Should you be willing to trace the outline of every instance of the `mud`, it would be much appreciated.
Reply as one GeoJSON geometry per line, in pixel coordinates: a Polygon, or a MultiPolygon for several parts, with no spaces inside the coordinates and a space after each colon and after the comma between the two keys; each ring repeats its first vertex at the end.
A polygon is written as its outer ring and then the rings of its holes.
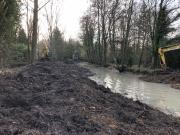
{"type": "Polygon", "coordinates": [[[159,72],[151,74],[147,74],[139,78],[141,79],[148,82],[161,83],[166,84],[170,84],[172,88],[179,89],[180,91],[180,72],[178,71],[174,71],[176,72],[161,72],[163,73],[159,72]]]}
{"type": "Polygon", "coordinates": [[[34,65],[28,66],[17,74],[12,74],[0,77],[0,135],[80,135],[90,135],[94,134],[101,135],[126,135],[165,134],[178,135],[180,132],[180,119],[169,116],[144,104],[125,98],[118,94],[113,94],[110,90],[98,85],[94,82],[88,79],[87,76],[92,74],[88,70],[81,68],[74,64],[65,64],[61,62],[57,62],[41,61],[34,65]]]}

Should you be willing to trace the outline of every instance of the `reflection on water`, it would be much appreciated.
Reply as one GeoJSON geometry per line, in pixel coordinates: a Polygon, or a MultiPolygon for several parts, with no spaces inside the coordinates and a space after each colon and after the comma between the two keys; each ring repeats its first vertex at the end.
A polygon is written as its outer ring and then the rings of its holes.
{"type": "Polygon", "coordinates": [[[138,75],[136,75],[128,73],[121,73],[121,75],[118,71],[106,68],[100,67],[96,67],[96,66],[85,63],[81,63],[80,65],[89,69],[97,74],[89,78],[95,81],[99,84],[103,85],[106,87],[110,88],[113,92],[122,94],[123,95],[129,98],[133,98],[134,100],[138,100],[149,105],[162,111],[168,114],[172,114],[176,116],[180,117],[180,91],[172,88],[168,85],[163,84],[151,83],[140,80],[138,75]]]}

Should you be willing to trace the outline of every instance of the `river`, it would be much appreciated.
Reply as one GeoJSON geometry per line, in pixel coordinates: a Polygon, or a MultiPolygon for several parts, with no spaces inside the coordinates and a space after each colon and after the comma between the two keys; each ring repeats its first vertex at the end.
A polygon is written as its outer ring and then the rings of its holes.
{"type": "Polygon", "coordinates": [[[91,72],[95,73],[95,75],[90,77],[89,78],[99,84],[109,88],[115,93],[119,93],[124,96],[128,98],[132,98],[134,101],[138,100],[142,102],[167,114],[171,114],[177,117],[180,117],[180,90],[177,90],[170,87],[171,86],[166,84],[152,83],[146,82],[139,79],[140,76],[138,75],[133,74],[129,73],[120,73],[116,70],[102,67],[100,67],[86,63],[80,63],[79,65],[90,70],[91,72]]]}

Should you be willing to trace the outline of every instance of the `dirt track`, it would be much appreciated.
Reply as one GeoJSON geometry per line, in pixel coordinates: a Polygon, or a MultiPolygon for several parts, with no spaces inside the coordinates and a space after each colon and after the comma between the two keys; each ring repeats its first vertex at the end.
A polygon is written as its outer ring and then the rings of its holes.
{"type": "Polygon", "coordinates": [[[171,117],[159,111],[153,109],[139,102],[134,102],[117,94],[110,93],[110,90],[98,85],[94,82],[87,79],[88,71],[73,64],[65,64],[61,62],[50,62],[46,61],[44,62],[40,62],[32,66],[29,66],[16,75],[11,75],[0,78],[0,135],[30,135],[30,133],[34,135],[78,135],[80,134],[85,135],[89,134],[108,135],[126,135],[165,134],[178,135],[180,132],[180,119],[171,117]]]}

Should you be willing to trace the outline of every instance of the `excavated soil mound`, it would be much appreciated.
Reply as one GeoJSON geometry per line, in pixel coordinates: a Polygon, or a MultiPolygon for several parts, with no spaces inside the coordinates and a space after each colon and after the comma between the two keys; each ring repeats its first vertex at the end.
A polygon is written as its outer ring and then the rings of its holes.
{"type": "Polygon", "coordinates": [[[28,66],[16,75],[0,76],[0,135],[80,135],[90,135],[94,134],[101,135],[126,135],[165,134],[178,135],[180,132],[180,120],[171,116],[166,115],[159,111],[151,108],[139,102],[135,102],[118,94],[113,94],[110,90],[98,85],[94,82],[86,78],[91,73],[87,70],[79,67],[74,64],[65,64],[61,62],[56,62],[42,61],[34,65],[28,66]]]}

